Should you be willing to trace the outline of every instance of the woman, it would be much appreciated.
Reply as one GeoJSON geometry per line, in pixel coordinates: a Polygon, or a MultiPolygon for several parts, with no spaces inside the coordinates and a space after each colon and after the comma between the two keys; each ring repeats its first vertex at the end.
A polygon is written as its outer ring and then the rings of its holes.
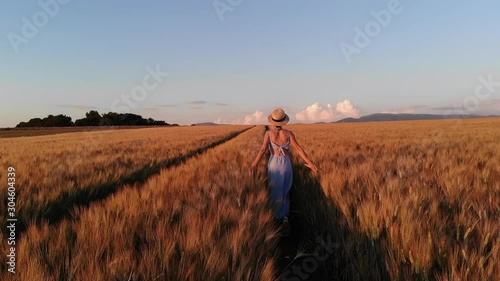
{"type": "Polygon", "coordinates": [[[268,174],[271,190],[271,195],[276,219],[280,221],[283,225],[283,233],[286,237],[290,232],[290,226],[288,220],[290,202],[289,199],[289,192],[292,186],[293,172],[289,155],[289,151],[292,146],[297,151],[299,155],[307,164],[310,169],[316,173],[318,169],[309,158],[303,149],[298,143],[293,132],[281,128],[288,123],[289,118],[283,109],[275,109],[272,114],[268,116],[269,123],[273,125],[272,129],[265,133],[263,143],[250,169],[250,173],[254,173],[267,147],[269,147],[271,154],[268,163],[268,174]]]}

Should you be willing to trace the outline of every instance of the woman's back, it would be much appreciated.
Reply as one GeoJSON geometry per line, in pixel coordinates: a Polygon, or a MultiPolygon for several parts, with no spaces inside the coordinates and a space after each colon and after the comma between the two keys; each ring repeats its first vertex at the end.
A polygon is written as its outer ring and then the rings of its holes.
{"type": "Polygon", "coordinates": [[[290,232],[290,226],[288,222],[288,217],[290,205],[289,196],[289,192],[291,188],[293,180],[293,170],[290,157],[288,155],[288,150],[292,147],[296,150],[298,154],[307,164],[313,171],[317,172],[317,168],[308,157],[297,141],[293,132],[281,128],[288,123],[289,118],[283,109],[276,109],[267,118],[270,124],[270,130],[266,132],[260,149],[256,157],[249,170],[250,174],[254,174],[258,164],[268,148],[272,152],[268,162],[268,178],[271,189],[271,195],[276,219],[281,220],[283,227],[283,232],[286,237],[290,232]]]}
{"type": "Polygon", "coordinates": [[[271,147],[275,154],[281,153],[285,154],[290,148],[290,131],[282,129],[281,129],[277,131],[268,131],[270,142],[271,147]]]}

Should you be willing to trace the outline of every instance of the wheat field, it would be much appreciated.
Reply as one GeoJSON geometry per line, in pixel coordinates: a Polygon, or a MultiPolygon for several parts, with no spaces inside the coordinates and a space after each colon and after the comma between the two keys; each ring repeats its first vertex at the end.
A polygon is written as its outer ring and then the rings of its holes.
{"type": "MultiPolygon", "coordinates": [[[[111,130],[61,134],[45,136],[1,139],[0,166],[5,167],[12,166],[20,172],[16,180],[19,187],[17,196],[19,225],[23,230],[29,223],[40,223],[46,220],[57,220],[74,205],[82,205],[113,192],[124,184],[144,180],[162,167],[181,160],[187,155],[194,153],[199,149],[208,146],[245,128],[244,126],[223,126],[216,129],[200,128],[195,133],[187,127],[111,130]]],[[[6,205],[0,205],[0,225],[5,225],[6,205]]],[[[7,182],[6,174],[0,173],[0,182],[7,182]]],[[[3,199],[7,198],[5,193],[3,199]]]]}
{"type": "Polygon", "coordinates": [[[324,213],[328,207],[332,211],[328,218],[317,218],[305,223],[318,225],[316,231],[327,231],[328,220],[333,219],[344,224],[340,228],[348,229],[348,235],[337,230],[338,236],[343,238],[345,260],[352,263],[345,275],[360,280],[497,280],[500,276],[500,129],[500,119],[480,119],[474,120],[422,121],[324,125],[293,125],[289,128],[295,132],[323,171],[318,182],[327,202],[332,204],[319,210],[304,206],[301,211],[306,215],[324,213]]]}
{"type": "Polygon", "coordinates": [[[497,280],[500,275],[500,144],[500,119],[422,121],[340,124],[292,125],[284,127],[293,131],[311,158],[322,170],[313,175],[293,153],[294,182],[291,193],[291,222],[294,233],[291,238],[281,238],[273,218],[266,179],[266,159],[262,160],[257,175],[251,176],[247,171],[260,146],[266,128],[242,126],[159,128],[68,134],[2,139],[0,167],[14,166],[19,174],[19,215],[24,217],[25,226],[17,242],[17,274],[6,273],[5,242],[2,248],[0,280],[497,280]],[[66,194],[95,193],[95,186],[104,196],[88,196],[84,205],[66,194]],[[334,245],[331,251],[315,252],[314,247],[320,239],[334,245]],[[51,221],[46,206],[57,207],[66,215],[51,221]]]}

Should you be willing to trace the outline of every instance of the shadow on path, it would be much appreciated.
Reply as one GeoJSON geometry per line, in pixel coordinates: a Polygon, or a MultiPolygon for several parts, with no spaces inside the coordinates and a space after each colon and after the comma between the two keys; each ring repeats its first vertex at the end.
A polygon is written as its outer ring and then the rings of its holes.
{"type": "Polygon", "coordinates": [[[334,205],[332,199],[327,198],[317,176],[313,175],[309,169],[302,164],[302,160],[292,155],[294,178],[292,189],[290,193],[291,203],[290,221],[292,229],[292,236],[280,239],[279,246],[280,253],[278,257],[280,280],[390,280],[386,267],[380,241],[376,241],[363,235],[353,233],[347,225],[346,220],[339,208],[334,205]]]}

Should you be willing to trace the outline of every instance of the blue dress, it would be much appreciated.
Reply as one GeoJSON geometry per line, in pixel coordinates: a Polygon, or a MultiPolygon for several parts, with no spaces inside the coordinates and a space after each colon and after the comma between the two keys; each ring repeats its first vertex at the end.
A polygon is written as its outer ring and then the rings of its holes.
{"type": "Polygon", "coordinates": [[[290,204],[289,197],[289,192],[291,188],[293,179],[293,172],[290,157],[284,153],[284,149],[290,149],[290,139],[282,146],[280,146],[274,142],[270,141],[271,156],[268,162],[268,174],[271,190],[271,197],[275,213],[275,218],[280,219],[289,215],[290,204]],[[279,154],[274,155],[274,149],[279,149],[279,154]]]}

